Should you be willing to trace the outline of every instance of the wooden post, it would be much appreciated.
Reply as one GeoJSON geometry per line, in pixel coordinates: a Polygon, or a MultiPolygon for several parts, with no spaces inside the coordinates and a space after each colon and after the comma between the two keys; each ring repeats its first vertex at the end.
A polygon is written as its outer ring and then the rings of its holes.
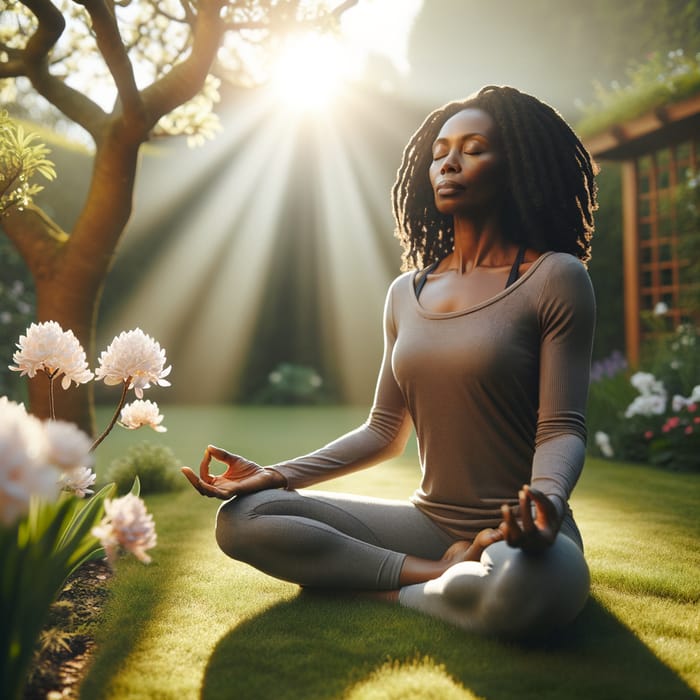
{"type": "Polygon", "coordinates": [[[634,368],[638,366],[640,353],[640,259],[638,217],[638,191],[637,168],[636,160],[632,159],[622,162],[623,246],[624,302],[626,352],[629,365],[634,368]]]}

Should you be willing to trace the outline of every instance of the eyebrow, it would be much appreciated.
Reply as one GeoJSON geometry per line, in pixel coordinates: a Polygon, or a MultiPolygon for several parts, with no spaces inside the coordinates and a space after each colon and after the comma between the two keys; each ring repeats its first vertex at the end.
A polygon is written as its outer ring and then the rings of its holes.
{"type": "MultiPolygon", "coordinates": [[[[477,137],[482,139],[488,142],[489,138],[485,134],[478,132],[471,132],[464,134],[460,135],[456,138],[463,140],[468,140],[472,138],[477,137]]],[[[433,143],[435,144],[447,142],[449,139],[446,137],[437,137],[433,143]]]]}

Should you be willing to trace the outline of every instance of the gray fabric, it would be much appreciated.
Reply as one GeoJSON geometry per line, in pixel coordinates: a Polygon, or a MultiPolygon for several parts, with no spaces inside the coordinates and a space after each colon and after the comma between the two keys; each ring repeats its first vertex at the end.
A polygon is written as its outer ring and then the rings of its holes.
{"type": "Polygon", "coordinates": [[[220,507],[217,519],[216,534],[218,544],[227,555],[247,563],[275,577],[308,586],[378,590],[398,589],[401,566],[407,554],[430,559],[439,559],[454,540],[409,502],[369,498],[315,491],[295,491],[269,490],[227,501],[220,507]]]}
{"type": "Polygon", "coordinates": [[[479,562],[464,562],[453,566],[438,578],[427,582],[402,588],[399,594],[400,604],[438,618],[473,632],[512,638],[539,633],[547,633],[572,621],[584,606],[588,596],[590,584],[589,571],[581,551],[572,540],[560,533],[553,546],[541,554],[529,555],[500,541],[485,550],[479,562]]]}
{"type": "Polygon", "coordinates": [[[387,295],[384,320],[385,350],[372,409],[367,423],[310,454],[274,465],[292,488],[301,488],[366,467],[402,450],[408,435],[403,429],[409,416],[416,429],[423,479],[411,500],[439,525],[459,539],[471,539],[483,528],[499,526],[501,504],[517,505],[517,491],[534,476],[546,495],[553,497],[562,514],[567,513],[566,503],[583,465],[586,430],[584,421],[596,303],[589,277],[581,262],[570,254],[550,252],[541,255],[516,282],[491,299],[464,311],[441,313],[427,311],[415,297],[412,272],[396,278],[387,295]]]}

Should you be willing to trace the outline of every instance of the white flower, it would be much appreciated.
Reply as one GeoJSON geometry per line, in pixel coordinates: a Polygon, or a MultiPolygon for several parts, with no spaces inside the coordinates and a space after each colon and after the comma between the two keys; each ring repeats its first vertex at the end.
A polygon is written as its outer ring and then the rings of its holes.
{"type": "Polygon", "coordinates": [[[669,310],[668,306],[665,302],[659,301],[655,306],[653,310],[654,315],[661,316],[667,314],[669,310]]]}
{"type": "Polygon", "coordinates": [[[75,424],[59,420],[51,420],[44,423],[48,444],[49,460],[64,472],[69,472],[79,467],[89,466],[92,462],[90,451],[92,442],[88,435],[79,429],[75,424]]]}
{"type": "Polygon", "coordinates": [[[106,385],[115,385],[130,380],[129,389],[134,388],[137,398],[143,398],[143,389],[148,388],[152,382],[161,386],[170,386],[169,382],[164,379],[171,371],[171,367],[163,368],[166,360],[164,351],[159,344],[141,330],[137,329],[122,333],[113,339],[107,350],[102,352],[99,359],[99,366],[95,372],[97,379],[103,379],[106,385]]]}
{"type": "Polygon", "coordinates": [[[156,402],[148,400],[136,400],[131,403],[124,406],[121,412],[119,421],[122,426],[129,429],[136,429],[143,426],[148,426],[158,432],[163,432],[168,431],[166,427],[160,425],[164,416],[159,414],[159,408],[156,402]]]}
{"type": "Polygon", "coordinates": [[[674,395],[672,399],[671,405],[673,412],[677,413],[681,411],[685,406],[692,402],[688,399],[687,399],[680,395],[674,395]]]}
{"type": "Polygon", "coordinates": [[[96,475],[89,467],[81,466],[68,472],[64,472],[61,477],[60,484],[64,489],[73,492],[76,496],[81,497],[94,493],[94,489],[89,488],[95,483],[96,475]]]}
{"type": "Polygon", "coordinates": [[[630,382],[638,391],[643,396],[650,396],[654,395],[666,397],[666,392],[662,381],[656,379],[653,374],[644,372],[637,372],[630,377],[630,382]]]}
{"type": "Polygon", "coordinates": [[[611,458],[615,455],[611,445],[609,436],[605,432],[601,431],[597,431],[594,436],[595,442],[598,447],[603,455],[607,458],[611,458]]]}
{"type": "Polygon", "coordinates": [[[687,400],[691,403],[700,403],[700,385],[696,385],[693,389],[690,396],[687,400]]]}
{"type": "Polygon", "coordinates": [[[5,397],[0,397],[0,523],[10,525],[28,512],[31,497],[36,496],[49,499],[55,498],[58,491],[58,471],[49,463],[47,438],[42,422],[35,417],[27,414],[23,406],[9,400],[5,397]]]}
{"type": "Polygon", "coordinates": [[[51,376],[63,374],[62,385],[63,389],[69,389],[72,380],[77,384],[89,382],[93,377],[93,373],[88,369],[84,350],[71,330],[65,331],[54,320],[37,324],[32,322],[25,335],[20,336],[17,346],[19,350],[14,353],[13,360],[17,366],[9,365],[10,369],[32,378],[40,371],[45,371],[51,376]]]}
{"type": "Polygon", "coordinates": [[[100,524],[92,529],[92,533],[100,540],[107,554],[110,563],[114,563],[118,546],[132,553],[142,562],[149,563],[152,559],[145,552],[156,545],[157,539],[152,515],[148,514],[143,500],[131,493],[117,499],[104,499],[105,516],[100,524]]]}
{"type": "Polygon", "coordinates": [[[635,398],[631,404],[626,408],[625,417],[629,418],[638,415],[647,416],[656,415],[660,415],[664,413],[666,409],[666,395],[642,395],[635,398]]]}

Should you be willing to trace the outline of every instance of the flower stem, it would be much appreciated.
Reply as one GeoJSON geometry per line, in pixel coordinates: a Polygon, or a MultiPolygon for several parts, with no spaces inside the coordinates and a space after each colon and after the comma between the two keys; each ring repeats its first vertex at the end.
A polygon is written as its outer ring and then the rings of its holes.
{"type": "Polygon", "coordinates": [[[58,371],[59,370],[54,370],[54,372],[50,373],[46,369],[44,370],[49,380],[49,404],[50,416],[51,420],[55,420],[56,416],[55,411],[54,379],[58,371]]]}
{"type": "Polygon", "coordinates": [[[124,381],[121,397],[116,409],[108,425],[100,436],[95,441],[90,448],[90,452],[93,452],[107,436],[110,433],[116,422],[121,410],[125,403],[129,387],[133,377],[129,377],[124,381]]]}

